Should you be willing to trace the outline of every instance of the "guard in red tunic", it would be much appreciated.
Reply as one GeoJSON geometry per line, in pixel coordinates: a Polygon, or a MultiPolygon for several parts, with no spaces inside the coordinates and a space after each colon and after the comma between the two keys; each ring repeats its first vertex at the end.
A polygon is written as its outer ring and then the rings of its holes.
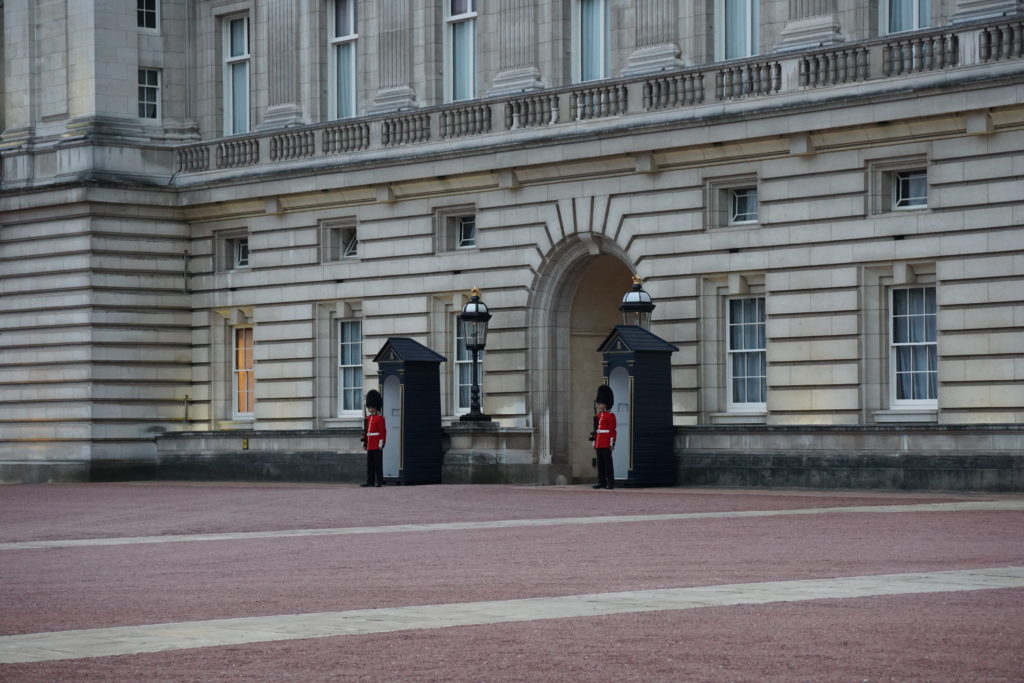
{"type": "Polygon", "coordinates": [[[614,404],[614,395],[612,389],[607,385],[602,385],[598,388],[595,402],[597,411],[595,416],[594,433],[594,445],[596,453],[598,472],[598,483],[592,487],[596,489],[614,489],[614,470],[612,456],[616,438],[616,416],[610,411],[614,404]]]}
{"type": "Polygon", "coordinates": [[[360,486],[365,487],[375,486],[379,488],[383,484],[383,450],[386,440],[386,427],[384,418],[380,413],[383,407],[382,395],[376,390],[370,390],[366,396],[365,404],[368,413],[365,418],[362,436],[362,442],[367,452],[367,481],[360,486]]]}

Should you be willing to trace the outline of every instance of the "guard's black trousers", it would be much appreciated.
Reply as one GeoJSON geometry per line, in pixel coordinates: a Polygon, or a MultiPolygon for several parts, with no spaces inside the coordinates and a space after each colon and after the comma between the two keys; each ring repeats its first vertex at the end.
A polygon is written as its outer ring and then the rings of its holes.
{"type": "Polygon", "coordinates": [[[614,470],[612,456],[612,452],[610,448],[595,448],[596,453],[598,473],[598,484],[606,488],[610,489],[614,488],[614,470]]]}
{"type": "Polygon", "coordinates": [[[383,456],[382,449],[367,450],[367,476],[366,483],[371,486],[376,485],[381,485],[383,482],[383,463],[382,465],[383,456]]]}

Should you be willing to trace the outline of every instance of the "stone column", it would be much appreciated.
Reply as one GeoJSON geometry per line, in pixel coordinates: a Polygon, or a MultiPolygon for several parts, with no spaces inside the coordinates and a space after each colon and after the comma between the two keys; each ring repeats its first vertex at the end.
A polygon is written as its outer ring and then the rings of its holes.
{"type": "Polygon", "coordinates": [[[630,56],[622,75],[631,75],[670,69],[682,66],[679,56],[680,50],[677,44],[678,3],[672,0],[637,0],[635,12],[635,50],[630,56]]]}
{"type": "Polygon", "coordinates": [[[780,35],[780,39],[774,49],[778,51],[809,49],[842,43],[844,39],[841,33],[836,11],[836,0],[789,0],[789,20],[780,35]]]}
{"type": "Polygon", "coordinates": [[[535,0],[499,0],[497,16],[499,36],[499,71],[495,78],[487,95],[495,95],[536,90],[543,87],[537,65],[537,35],[536,4],[535,0]]]}
{"type": "Polygon", "coordinates": [[[413,32],[412,27],[412,4],[406,0],[380,0],[378,5],[379,9],[378,57],[379,61],[379,90],[369,111],[374,113],[413,108],[417,106],[415,90],[411,87],[412,69],[413,32]]]}
{"type": "Polygon", "coordinates": [[[266,0],[266,14],[268,106],[259,129],[263,130],[304,124],[304,117],[300,100],[299,83],[300,38],[299,15],[301,4],[292,0],[266,0]]]}

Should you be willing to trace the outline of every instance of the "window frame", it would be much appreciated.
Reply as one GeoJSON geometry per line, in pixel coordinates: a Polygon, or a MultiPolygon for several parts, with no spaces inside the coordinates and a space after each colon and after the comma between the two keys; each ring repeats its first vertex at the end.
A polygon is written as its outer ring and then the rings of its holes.
{"type": "Polygon", "coordinates": [[[161,25],[161,4],[160,0],[152,0],[153,9],[145,8],[141,6],[149,0],[137,0],[136,5],[137,28],[141,29],[148,32],[159,32],[161,25]],[[143,23],[139,23],[139,19],[144,15],[153,16],[153,26],[148,26],[143,23]]]}
{"type": "Polygon", "coordinates": [[[138,98],[139,118],[144,120],[153,121],[159,121],[162,115],[161,97],[162,89],[161,83],[162,77],[161,69],[139,67],[138,70],[138,98]],[[143,78],[143,74],[155,74],[156,84],[142,83],[143,78]],[[152,106],[154,114],[152,116],[144,115],[142,108],[152,106]],[[143,99],[144,91],[153,93],[153,101],[151,102],[143,99]]]}
{"type": "Polygon", "coordinates": [[[737,0],[745,3],[745,47],[744,54],[732,56],[727,56],[727,41],[728,29],[726,0],[714,0],[713,20],[715,57],[715,61],[725,61],[752,57],[760,54],[760,4],[759,0],[737,0]]]}
{"type": "Polygon", "coordinates": [[[726,411],[738,413],[762,413],[767,411],[767,328],[766,297],[763,295],[732,296],[725,298],[725,321],[724,344],[726,411]],[[743,375],[744,378],[761,377],[761,391],[764,401],[756,402],[747,401],[741,402],[735,400],[734,386],[733,357],[739,354],[760,353],[763,375],[743,375]],[[757,347],[732,348],[732,332],[733,325],[759,325],[762,329],[763,346],[757,347]],[[760,318],[753,323],[745,322],[733,323],[732,302],[748,300],[755,301],[755,312],[760,312],[760,318]]]}
{"type": "Polygon", "coordinates": [[[335,381],[336,395],[335,416],[341,418],[362,415],[362,394],[364,385],[363,368],[363,344],[364,340],[362,320],[351,318],[345,319],[335,319],[336,327],[336,366],[335,381]],[[358,342],[346,342],[344,338],[344,329],[346,325],[358,325],[358,342]],[[356,363],[345,363],[346,355],[343,350],[346,345],[357,346],[356,363]],[[358,384],[353,383],[350,387],[346,382],[345,377],[345,369],[355,370],[355,376],[358,380],[358,384]],[[355,392],[354,407],[346,408],[345,404],[346,392],[355,392]]]}
{"type": "Polygon", "coordinates": [[[753,186],[735,187],[724,190],[728,196],[728,225],[747,225],[759,223],[760,213],[760,205],[758,195],[758,189],[756,185],[753,186]],[[753,196],[753,205],[754,209],[752,213],[748,210],[744,215],[745,217],[741,218],[737,210],[738,199],[741,192],[747,193],[748,200],[751,192],[753,196]]]}
{"type": "MultiPolygon", "coordinates": [[[[938,364],[937,343],[938,331],[937,324],[938,320],[937,287],[932,284],[912,284],[888,287],[888,308],[887,312],[889,403],[891,409],[938,410],[938,364]],[[907,341],[903,342],[896,342],[896,309],[895,300],[897,291],[909,292],[913,290],[923,290],[926,309],[928,302],[928,290],[932,293],[931,300],[934,308],[919,315],[933,317],[931,329],[925,319],[924,328],[926,334],[931,330],[934,334],[933,339],[920,342],[907,341]],[[923,399],[899,398],[899,375],[904,374],[921,374],[913,370],[900,372],[897,349],[907,347],[923,347],[928,346],[932,348],[931,357],[934,361],[934,366],[930,365],[924,372],[934,377],[934,381],[928,384],[929,389],[934,388],[935,396],[923,399]]],[[[910,313],[908,301],[908,314],[900,317],[912,318],[915,314],[910,313]]]]}
{"type": "Polygon", "coordinates": [[[222,17],[223,85],[223,127],[225,136],[243,135],[251,132],[252,124],[251,119],[252,97],[251,85],[252,71],[251,36],[251,22],[248,14],[222,17]],[[235,100],[235,72],[233,67],[240,64],[245,64],[244,114],[245,112],[244,130],[235,130],[235,115],[238,104],[235,100]],[[236,21],[243,21],[245,42],[243,54],[232,55],[232,27],[236,21]]]}
{"type": "Polygon", "coordinates": [[[475,205],[460,205],[438,208],[434,210],[435,220],[435,249],[436,253],[470,250],[479,248],[480,241],[479,218],[475,205]],[[461,221],[467,218],[473,218],[473,244],[463,244],[459,234],[461,221]]]}
{"type": "Polygon", "coordinates": [[[888,184],[890,191],[890,208],[894,211],[917,210],[927,208],[929,191],[927,168],[915,168],[914,169],[896,170],[890,172],[888,184]],[[912,176],[923,176],[924,196],[901,196],[903,176],[907,176],[908,184],[912,176]]]}
{"type": "Polygon", "coordinates": [[[332,0],[329,13],[327,42],[328,48],[328,116],[330,120],[340,120],[358,116],[358,88],[357,84],[358,66],[358,41],[359,37],[358,26],[359,15],[358,10],[358,0],[332,0]],[[348,68],[350,89],[347,94],[349,113],[342,112],[339,106],[341,93],[338,64],[339,57],[344,50],[351,51],[351,62],[348,68]],[[352,30],[347,35],[337,35],[337,19],[338,7],[340,2],[346,2],[348,9],[348,20],[352,30]]]}
{"type": "Polygon", "coordinates": [[[476,39],[478,14],[477,7],[477,0],[463,0],[467,7],[466,11],[456,14],[452,12],[452,4],[458,0],[444,0],[444,58],[443,62],[444,80],[444,97],[446,102],[457,102],[471,100],[477,98],[477,43],[476,39]],[[460,64],[457,53],[458,45],[456,34],[458,25],[469,25],[469,50],[465,57],[469,62],[465,70],[468,75],[468,95],[462,96],[458,93],[460,64]]]}
{"type": "Polygon", "coordinates": [[[321,228],[321,261],[325,263],[334,263],[355,260],[360,258],[359,247],[358,229],[355,219],[344,219],[323,222],[321,228]]]}
{"type": "Polygon", "coordinates": [[[232,371],[231,375],[232,409],[232,420],[255,420],[255,387],[254,330],[253,325],[235,325],[231,328],[232,371]],[[245,359],[244,347],[239,346],[239,333],[248,330],[248,366],[244,368],[239,368],[240,350],[243,359],[245,359]],[[239,382],[243,373],[249,376],[248,385],[243,392],[239,382]],[[249,397],[246,406],[240,406],[239,400],[243,393],[249,397]],[[240,410],[245,407],[252,408],[248,411],[240,410]]]}

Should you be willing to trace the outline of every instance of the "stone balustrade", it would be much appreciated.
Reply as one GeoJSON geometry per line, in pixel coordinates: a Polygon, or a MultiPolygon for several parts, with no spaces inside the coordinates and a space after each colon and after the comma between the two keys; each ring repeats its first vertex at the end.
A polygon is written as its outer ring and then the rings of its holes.
{"type": "Polygon", "coordinates": [[[1024,57],[1024,20],[1017,19],[902,34],[820,50],[786,53],[574,85],[518,95],[495,97],[387,114],[381,114],[280,131],[271,131],[183,145],[177,149],[177,173],[189,174],[419,144],[443,140],[562,125],[584,125],[587,121],[629,116],[740,99],[748,99],[917,74],[1024,57]]]}

